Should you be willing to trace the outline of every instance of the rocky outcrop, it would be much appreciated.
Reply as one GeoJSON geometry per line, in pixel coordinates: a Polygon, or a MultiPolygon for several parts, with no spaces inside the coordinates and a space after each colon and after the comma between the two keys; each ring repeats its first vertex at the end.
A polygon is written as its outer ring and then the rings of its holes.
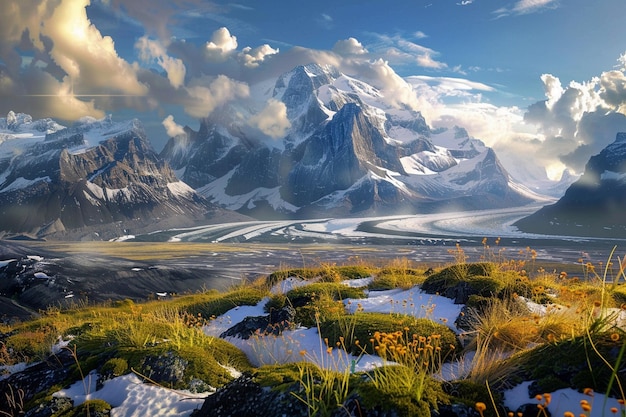
{"type": "Polygon", "coordinates": [[[286,306],[281,309],[264,316],[247,317],[239,323],[220,334],[220,338],[229,337],[237,337],[243,339],[248,339],[253,335],[258,333],[267,335],[270,334],[277,335],[281,334],[283,330],[293,327],[295,323],[294,320],[296,312],[294,308],[290,306],[286,306]]]}
{"type": "MultiPolygon", "coordinates": [[[[69,377],[72,371],[71,365],[75,362],[69,350],[63,349],[59,353],[50,356],[47,360],[33,364],[20,372],[17,372],[4,379],[0,379],[0,392],[4,394],[0,396],[0,409],[9,413],[9,415],[24,415],[28,410],[24,409],[25,405],[37,395],[49,391],[53,386],[61,384],[69,377]]],[[[59,410],[69,408],[67,402],[60,404],[53,400],[50,404],[30,411],[29,415],[33,416],[46,414],[38,414],[43,408],[59,410]]],[[[49,416],[53,414],[47,414],[49,416]]]]}

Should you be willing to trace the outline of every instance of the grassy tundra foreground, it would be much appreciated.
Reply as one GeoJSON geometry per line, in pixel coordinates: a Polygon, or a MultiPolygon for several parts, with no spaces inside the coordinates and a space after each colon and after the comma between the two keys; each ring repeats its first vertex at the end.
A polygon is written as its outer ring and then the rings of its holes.
{"type": "MultiPolygon", "coordinates": [[[[456,260],[448,265],[416,265],[404,259],[370,263],[359,258],[343,265],[323,264],[313,267],[285,268],[225,291],[210,290],[144,302],[126,300],[67,308],[50,306],[34,319],[0,326],[0,364],[5,375],[0,381],[0,415],[20,415],[56,401],[52,394],[96,370],[100,376],[100,383],[132,372],[146,382],[170,389],[217,393],[208,397],[214,402],[242,372],[251,384],[266,388],[289,406],[295,415],[375,415],[428,416],[435,410],[449,410],[464,406],[473,413],[504,416],[521,410],[506,409],[502,392],[525,381],[532,381],[531,390],[537,396],[529,415],[546,415],[554,392],[565,387],[588,393],[604,393],[625,403],[623,358],[626,342],[622,312],[626,306],[625,263],[611,252],[603,264],[579,263],[572,266],[538,266],[533,250],[527,249],[508,259],[485,244],[480,259],[470,262],[460,246],[450,251],[456,260]],[[245,351],[207,329],[238,306],[262,306],[267,316],[284,311],[291,312],[290,319],[265,325],[244,336],[252,348],[245,351]],[[435,301],[447,296],[463,307],[454,323],[434,316],[434,305],[422,306],[416,316],[409,300],[399,300],[388,312],[368,311],[365,301],[391,290],[428,293],[435,301]],[[34,386],[16,377],[16,363],[63,363],[62,376],[48,384],[34,386]],[[320,351],[294,345],[286,355],[266,355],[285,340],[289,331],[303,327],[317,329],[320,351]],[[366,369],[357,367],[367,357],[379,365],[366,369]]],[[[95,409],[110,410],[111,405],[93,400],[76,407],[70,403],[50,416],[95,415],[95,409]]],[[[604,405],[590,396],[588,402],[567,404],[568,413],[587,414],[604,405]]],[[[625,408],[614,407],[605,414],[626,413],[625,408]]],[[[244,410],[247,405],[238,400],[237,406],[244,410]]]]}

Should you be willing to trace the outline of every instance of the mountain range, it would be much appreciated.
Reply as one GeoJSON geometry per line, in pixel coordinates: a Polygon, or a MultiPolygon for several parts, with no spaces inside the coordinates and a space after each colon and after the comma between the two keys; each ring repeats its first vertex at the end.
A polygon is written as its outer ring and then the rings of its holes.
{"type": "Polygon", "coordinates": [[[227,212],[207,201],[186,184],[178,179],[167,163],[159,158],[146,137],[143,127],[138,120],[116,123],[109,117],[99,120],[84,117],[68,129],[49,119],[34,120],[28,115],[10,112],[6,118],[0,118],[0,229],[3,237],[21,235],[75,239],[106,239],[140,232],[144,233],[162,228],[190,226],[202,222],[209,222],[211,217],[218,217],[227,212]]]}
{"type": "MultiPolygon", "coordinates": [[[[492,149],[460,127],[432,129],[420,112],[399,104],[372,85],[342,73],[333,67],[312,64],[298,67],[276,78],[250,86],[250,100],[225,104],[200,121],[198,131],[186,126],[183,133],[169,139],[159,155],[153,148],[139,120],[114,122],[111,116],[98,120],[86,116],[67,128],[50,119],[33,120],[29,115],[11,112],[0,123],[0,237],[22,236],[69,239],[103,239],[200,224],[247,219],[306,218],[369,216],[512,207],[531,203],[555,201],[513,179],[492,149]],[[270,103],[275,113],[285,112],[282,125],[264,129],[253,123],[270,103]]],[[[572,178],[565,178],[553,191],[570,183],[572,178]]]]}
{"type": "Polygon", "coordinates": [[[389,99],[373,86],[344,74],[331,66],[310,65],[297,67],[274,80],[250,87],[252,96],[258,103],[269,102],[280,103],[285,109],[289,127],[281,138],[273,139],[254,131],[249,125],[259,108],[227,105],[202,120],[198,132],[186,127],[185,133],[171,138],[160,154],[176,171],[181,179],[209,200],[226,208],[258,218],[290,217],[294,218],[358,216],[507,207],[547,200],[511,178],[493,150],[477,139],[470,137],[463,128],[431,129],[421,113],[407,107],[389,104],[389,99]]]}

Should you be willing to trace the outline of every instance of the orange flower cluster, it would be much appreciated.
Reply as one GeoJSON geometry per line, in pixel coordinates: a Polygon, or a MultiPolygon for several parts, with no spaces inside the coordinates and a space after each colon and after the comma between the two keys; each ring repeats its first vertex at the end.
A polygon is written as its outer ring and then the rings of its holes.
{"type": "Polygon", "coordinates": [[[398,331],[389,333],[383,332],[375,332],[373,336],[370,340],[375,351],[383,359],[401,364],[413,369],[416,373],[425,372],[432,372],[441,362],[441,335],[435,334],[428,336],[422,336],[415,334],[409,335],[409,328],[405,326],[404,331],[398,331]]]}

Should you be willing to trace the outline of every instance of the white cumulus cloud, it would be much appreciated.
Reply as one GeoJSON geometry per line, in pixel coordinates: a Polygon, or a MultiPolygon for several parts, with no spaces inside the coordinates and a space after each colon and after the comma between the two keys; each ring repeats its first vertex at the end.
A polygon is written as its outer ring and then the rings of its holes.
{"type": "Polygon", "coordinates": [[[185,80],[186,68],[182,60],[168,55],[166,49],[159,41],[151,40],[147,37],[143,35],[136,43],[136,47],[140,52],[140,58],[147,62],[154,60],[158,65],[166,71],[168,80],[174,88],[178,88],[182,86],[185,80]]]}
{"type": "Polygon", "coordinates": [[[10,99],[3,104],[18,108],[23,108],[36,117],[42,116],[72,119],[86,115],[101,117],[105,114],[100,105],[113,101],[111,97],[116,96],[122,101],[147,95],[149,88],[138,80],[138,67],[127,62],[118,55],[112,38],[103,35],[89,20],[86,11],[90,0],[25,0],[8,4],[0,15],[0,96],[10,99]],[[28,65],[24,67],[22,59],[17,50],[30,50],[35,51],[35,58],[27,61],[28,65]]]}
{"type": "Polygon", "coordinates": [[[284,103],[274,99],[269,99],[264,109],[250,118],[249,123],[252,126],[257,128],[269,137],[276,139],[282,138],[291,125],[287,117],[287,110],[284,103]]]}
{"type": "Polygon", "coordinates": [[[169,137],[175,137],[179,135],[184,135],[185,133],[184,128],[176,123],[172,115],[168,115],[162,122],[162,124],[166,130],[166,132],[169,137]]]}
{"type": "Polygon", "coordinates": [[[279,49],[273,49],[269,44],[265,44],[255,48],[247,47],[243,48],[239,55],[240,58],[243,62],[244,66],[250,68],[254,68],[259,66],[268,57],[279,53],[279,49]]]}
{"type": "Polygon", "coordinates": [[[209,57],[223,58],[227,56],[232,52],[236,50],[238,45],[236,36],[230,34],[230,31],[226,27],[222,27],[214,32],[210,41],[206,43],[205,47],[209,57]]]}
{"type": "Polygon", "coordinates": [[[367,49],[356,39],[352,37],[344,40],[340,40],[336,42],[333,48],[333,52],[343,56],[358,55],[363,55],[368,53],[367,49]]]}
{"type": "Polygon", "coordinates": [[[193,117],[201,118],[206,117],[217,107],[229,101],[239,98],[244,98],[249,96],[249,88],[247,84],[236,81],[224,75],[221,75],[210,81],[199,79],[193,80],[193,84],[186,86],[187,96],[183,104],[186,113],[193,117]]]}

